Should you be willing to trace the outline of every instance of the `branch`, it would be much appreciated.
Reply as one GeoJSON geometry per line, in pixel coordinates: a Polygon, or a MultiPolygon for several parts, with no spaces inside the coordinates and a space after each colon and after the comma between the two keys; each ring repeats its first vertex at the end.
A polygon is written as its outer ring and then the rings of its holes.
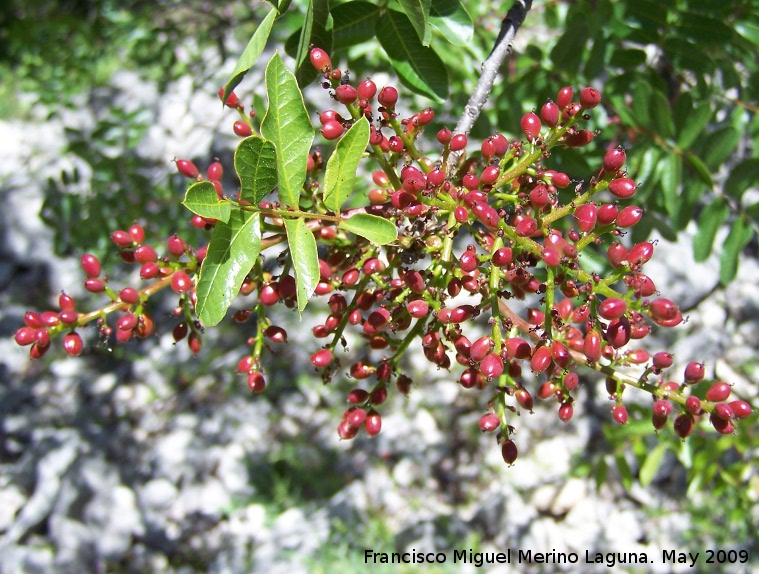
{"type": "MultiPolygon", "coordinates": [[[[512,50],[512,42],[518,29],[519,29],[532,5],[532,0],[517,0],[509,10],[502,22],[501,29],[492,51],[482,66],[482,74],[474,91],[465,107],[464,112],[458,122],[453,133],[469,133],[487,100],[499,70],[506,57],[512,50]]],[[[455,158],[450,164],[455,165],[455,158]]]]}

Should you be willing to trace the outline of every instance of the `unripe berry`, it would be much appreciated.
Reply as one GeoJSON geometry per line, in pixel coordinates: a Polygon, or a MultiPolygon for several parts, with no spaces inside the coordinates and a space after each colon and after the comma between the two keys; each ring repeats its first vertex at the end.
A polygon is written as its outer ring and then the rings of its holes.
{"type": "Polygon", "coordinates": [[[189,179],[197,179],[199,173],[197,168],[194,163],[188,160],[181,159],[176,161],[176,166],[179,173],[185,177],[189,179]]]}
{"type": "Polygon", "coordinates": [[[378,101],[380,105],[386,108],[393,108],[397,102],[399,94],[396,88],[390,86],[386,86],[381,89],[378,95],[378,101]]]}
{"type": "Polygon", "coordinates": [[[309,53],[310,61],[316,70],[322,73],[327,73],[331,71],[331,60],[327,52],[320,48],[314,46],[309,53]]]}
{"type": "Polygon", "coordinates": [[[538,137],[542,126],[540,118],[535,113],[531,112],[523,115],[520,122],[520,126],[527,139],[531,141],[538,137]]]}

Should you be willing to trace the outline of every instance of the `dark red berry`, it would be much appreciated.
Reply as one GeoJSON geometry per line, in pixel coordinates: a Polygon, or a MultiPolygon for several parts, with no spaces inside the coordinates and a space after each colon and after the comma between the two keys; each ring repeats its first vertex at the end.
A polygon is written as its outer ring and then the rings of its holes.
{"type": "Polygon", "coordinates": [[[649,308],[649,313],[654,320],[658,322],[661,321],[670,321],[675,319],[680,312],[678,306],[671,300],[664,298],[657,298],[650,303],[649,308]]]}
{"type": "Polygon", "coordinates": [[[487,413],[481,417],[479,423],[479,427],[482,432],[492,432],[500,427],[500,420],[498,416],[494,413],[487,413]]]}
{"type": "Polygon", "coordinates": [[[367,413],[367,416],[364,422],[364,426],[365,430],[369,436],[376,436],[381,430],[382,424],[381,415],[376,411],[372,410],[367,413]]]}
{"type": "Polygon", "coordinates": [[[247,384],[250,390],[254,393],[260,393],[264,391],[266,384],[265,379],[261,373],[257,371],[253,371],[248,373],[247,380],[247,384]]]}
{"type": "Polygon", "coordinates": [[[573,406],[571,402],[566,402],[561,404],[558,413],[559,419],[563,422],[568,422],[572,418],[573,414],[573,406]]]}
{"type": "MultiPolygon", "coordinates": [[[[613,174],[622,168],[626,160],[626,154],[623,148],[615,148],[606,152],[603,158],[603,169],[608,173],[613,174]]],[[[618,178],[613,181],[620,181],[618,178]]],[[[610,184],[610,190],[611,188],[611,182],[610,184]]]]}
{"type": "Polygon", "coordinates": [[[741,400],[735,400],[728,403],[728,404],[734,414],[735,418],[741,419],[746,418],[752,414],[753,410],[751,406],[748,402],[741,400]]]}
{"type": "Polygon", "coordinates": [[[696,415],[701,414],[701,402],[699,398],[695,396],[691,396],[686,399],[686,405],[685,403],[686,408],[691,414],[696,415]]]}
{"type": "Polygon", "coordinates": [[[604,204],[599,207],[598,214],[598,220],[599,224],[604,225],[608,225],[616,221],[617,216],[619,211],[616,205],[612,204],[604,204]]]}
{"type": "Polygon", "coordinates": [[[482,374],[489,379],[498,377],[503,373],[504,367],[503,362],[499,354],[491,353],[484,357],[484,358],[481,362],[479,367],[482,374]]]}
{"type": "Polygon", "coordinates": [[[664,369],[668,368],[672,365],[673,361],[673,355],[669,353],[665,352],[658,352],[653,355],[653,365],[658,369],[664,369]]]}
{"type": "Polygon", "coordinates": [[[546,346],[536,348],[530,362],[531,370],[536,373],[542,372],[548,369],[552,362],[551,349],[546,346]]]}
{"type": "Polygon", "coordinates": [[[690,414],[686,413],[680,413],[676,418],[674,422],[674,429],[678,436],[683,439],[687,437],[691,434],[694,424],[693,418],[690,414]]]}
{"type": "Polygon", "coordinates": [[[588,130],[582,129],[584,130],[579,130],[569,135],[565,139],[565,143],[568,147],[577,148],[586,146],[590,144],[593,140],[595,136],[595,133],[588,130]]]}
{"type": "Polygon", "coordinates": [[[703,363],[693,362],[689,362],[686,366],[684,374],[684,379],[687,384],[695,384],[699,382],[704,379],[705,373],[705,369],[703,363]]]}
{"type": "Polygon", "coordinates": [[[510,465],[514,463],[518,457],[518,450],[516,444],[510,440],[506,440],[501,446],[501,451],[502,457],[506,463],[510,465]]]}
{"type": "Polygon", "coordinates": [[[609,320],[618,318],[624,315],[627,309],[627,303],[622,299],[610,297],[606,299],[599,305],[598,310],[599,315],[603,318],[609,320]]]}

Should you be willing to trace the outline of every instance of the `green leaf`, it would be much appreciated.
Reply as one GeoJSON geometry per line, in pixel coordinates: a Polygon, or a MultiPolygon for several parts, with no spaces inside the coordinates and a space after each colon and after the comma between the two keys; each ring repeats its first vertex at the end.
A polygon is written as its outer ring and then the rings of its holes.
{"type": "Polygon", "coordinates": [[[441,103],[448,97],[448,75],[445,66],[440,58],[431,48],[423,46],[417,37],[414,28],[405,14],[392,10],[388,10],[380,17],[376,27],[376,36],[394,68],[404,82],[413,90],[441,103]]]}
{"type": "Polygon", "coordinates": [[[567,24],[562,35],[551,51],[550,57],[555,69],[565,71],[571,74],[576,73],[584,59],[585,49],[588,39],[591,35],[588,29],[587,20],[574,17],[571,22],[568,20],[567,24]]]}
{"type": "Polygon", "coordinates": [[[738,200],[740,200],[744,192],[751,187],[756,186],[759,181],[759,158],[751,158],[743,161],[734,167],[728,176],[723,188],[724,193],[738,200]]]}
{"type": "Polygon", "coordinates": [[[423,46],[429,46],[431,35],[431,31],[429,23],[431,0],[398,0],[401,7],[416,31],[418,37],[423,46]]]}
{"type": "Polygon", "coordinates": [[[276,152],[274,144],[257,136],[251,136],[241,141],[235,152],[234,159],[234,166],[241,183],[240,200],[247,201],[256,206],[265,195],[272,191],[277,184],[277,173],[276,152]]]}
{"type": "Polygon", "coordinates": [[[668,449],[668,445],[665,443],[660,443],[647,455],[639,471],[639,479],[641,486],[646,487],[650,485],[661,465],[661,463],[665,454],[668,449]]]}
{"type": "Polygon", "coordinates": [[[711,253],[713,245],[714,239],[719,228],[726,220],[729,214],[729,207],[725,201],[718,197],[705,207],[700,213],[697,224],[698,230],[693,240],[694,259],[698,262],[706,260],[711,253]]]}
{"type": "Polygon", "coordinates": [[[245,75],[257,62],[264,49],[272,28],[273,24],[279,13],[277,9],[272,8],[256,30],[238,61],[234,70],[224,89],[224,94],[222,99],[225,103],[229,95],[242,80],[245,75]]]}
{"type": "Polygon", "coordinates": [[[227,200],[220,200],[212,183],[207,181],[194,183],[187,190],[184,201],[182,203],[186,208],[197,215],[203,217],[216,219],[222,222],[228,222],[231,211],[231,203],[227,200]]]}
{"type": "Polygon", "coordinates": [[[705,102],[693,112],[689,113],[687,118],[677,136],[677,144],[680,149],[688,149],[691,145],[707,126],[712,116],[712,111],[708,101],[705,102]]]}
{"type": "Polygon", "coordinates": [[[711,134],[705,146],[704,153],[700,155],[709,168],[714,171],[718,169],[721,165],[734,151],[738,143],[741,133],[732,126],[724,126],[711,134]]]}
{"type": "Polygon", "coordinates": [[[362,116],[344,135],[339,141],[333,153],[327,163],[324,179],[324,191],[323,200],[325,205],[334,213],[339,214],[343,204],[352,193],[357,169],[362,156],[368,144],[370,131],[367,119],[362,116]]]}
{"type": "Polygon", "coordinates": [[[619,472],[622,484],[625,489],[629,491],[632,487],[634,478],[630,466],[622,453],[616,455],[615,460],[618,472],[619,472]]]}
{"type": "Polygon", "coordinates": [[[646,82],[637,82],[633,89],[632,108],[632,112],[636,120],[635,125],[640,125],[646,127],[651,127],[650,113],[649,104],[652,98],[652,91],[646,82]]]}
{"type": "Polygon", "coordinates": [[[298,308],[299,314],[303,311],[314,292],[320,278],[317,245],[313,234],[302,217],[297,219],[285,219],[285,224],[290,254],[295,274],[298,308]]]}
{"type": "Polygon", "coordinates": [[[261,250],[260,214],[237,209],[232,212],[228,223],[217,223],[208,246],[207,253],[201,267],[199,279],[196,288],[197,297],[196,312],[199,319],[206,326],[214,326],[223,319],[232,302],[238,294],[243,281],[254,265],[261,250]]]}
{"type": "Polygon", "coordinates": [[[686,153],[685,157],[690,165],[701,179],[709,188],[713,188],[713,182],[711,174],[706,166],[698,156],[692,153],[686,153]]]}
{"type": "Polygon", "coordinates": [[[377,5],[362,1],[351,1],[337,6],[332,9],[333,25],[333,49],[337,50],[347,48],[370,40],[374,38],[375,25],[379,15],[379,9],[377,5]]]}
{"type": "Polygon", "coordinates": [[[666,210],[670,217],[675,218],[679,208],[679,202],[678,193],[682,179],[682,159],[675,153],[670,153],[667,157],[660,165],[661,174],[660,178],[663,195],[663,199],[666,210]]]}
{"type": "Polygon", "coordinates": [[[384,245],[392,242],[397,239],[397,228],[393,222],[378,216],[360,213],[346,219],[341,220],[339,224],[339,228],[361,236],[378,245],[384,245]]]}
{"type": "Polygon", "coordinates": [[[652,114],[652,120],[657,129],[657,133],[662,137],[667,139],[674,136],[674,123],[672,119],[672,111],[666,96],[661,92],[657,90],[652,93],[650,106],[652,114]]]}
{"type": "Polygon", "coordinates": [[[725,241],[720,257],[720,283],[725,286],[734,279],[737,272],[739,262],[739,258],[744,248],[753,235],[753,231],[743,218],[739,218],[734,223],[725,241]]]}
{"type": "Polygon", "coordinates": [[[311,64],[309,56],[311,45],[321,48],[329,54],[332,50],[333,40],[332,36],[333,20],[329,10],[329,0],[309,0],[305,21],[300,34],[298,48],[295,58],[296,62],[296,78],[299,86],[306,86],[316,78],[317,72],[311,64]]]}
{"type": "Polygon", "coordinates": [[[287,69],[278,53],[271,58],[266,70],[266,83],[269,105],[261,125],[261,132],[264,137],[273,143],[276,149],[277,170],[280,200],[286,205],[297,209],[302,188],[306,175],[307,160],[314,134],[313,128],[294,75],[287,69]]]}
{"type": "Polygon", "coordinates": [[[430,22],[441,34],[445,40],[454,45],[459,46],[466,46],[470,45],[472,41],[474,28],[472,20],[469,14],[459,0],[432,0],[430,11],[430,22]]]}

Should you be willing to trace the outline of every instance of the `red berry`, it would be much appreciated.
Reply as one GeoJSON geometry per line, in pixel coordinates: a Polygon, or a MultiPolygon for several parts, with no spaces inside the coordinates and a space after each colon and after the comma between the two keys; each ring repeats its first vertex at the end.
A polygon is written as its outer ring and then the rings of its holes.
{"type": "Polygon", "coordinates": [[[586,335],[584,339],[583,351],[587,359],[592,362],[597,362],[601,357],[601,338],[597,331],[591,330],[586,335]]]}
{"type": "Polygon", "coordinates": [[[323,368],[327,366],[331,363],[333,357],[331,349],[322,349],[312,354],[311,358],[311,362],[315,367],[319,368],[323,368]]]}
{"type": "Polygon", "coordinates": [[[73,310],[75,307],[75,303],[74,298],[64,292],[59,295],[58,302],[60,310],[73,310]]]}
{"type": "Polygon", "coordinates": [[[580,102],[583,108],[588,109],[592,109],[598,106],[601,100],[601,95],[599,91],[591,87],[587,87],[582,89],[580,93],[580,102]]]}
{"type": "Polygon", "coordinates": [[[754,412],[751,406],[748,402],[741,400],[735,400],[728,403],[728,404],[735,416],[735,418],[742,419],[749,416],[754,412]]]}
{"type": "Polygon", "coordinates": [[[521,237],[527,237],[531,236],[536,233],[538,227],[537,222],[534,218],[526,217],[519,220],[515,227],[516,234],[521,237]]]}
{"type": "Polygon", "coordinates": [[[703,363],[693,362],[689,362],[686,366],[684,374],[684,379],[687,384],[695,384],[699,382],[704,379],[705,373],[705,369],[703,363]]]}
{"type": "Polygon", "coordinates": [[[619,178],[612,180],[609,184],[609,191],[615,196],[622,199],[626,199],[634,195],[637,189],[636,183],[631,178],[619,178]]]}
{"type": "Polygon", "coordinates": [[[110,234],[111,239],[117,247],[131,247],[133,242],[132,238],[130,236],[126,231],[120,230],[116,230],[110,234]]]}
{"type": "Polygon", "coordinates": [[[443,128],[439,130],[436,136],[439,143],[443,145],[449,144],[453,136],[451,131],[447,128],[443,128]]]}
{"type": "Polygon", "coordinates": [[[464,134],[456,134],[450,139],[449,147],[451,151],[458,151],[463,150],[466,146],[468,142],[468,137],[464,134]]]}
{"type": "Polygon", "coordinates": [[[336,88],[335,92],[335,96],[338,101],[343,104],[346,105],[352,104],[357,98],[357,90],[352,85],[348,84],[342,84],[336,88]]]}
{"type": "Polygon", "coordinates": [[[161,270],[158,264],[154,262],[146,262],[141,266],[140,273],[140,277],[145,280],[155,278],[161,270]]]}
{"type": "Polygon", "coordinates": [[[429,312],[429,307],[427,303],[423,300],[415,300],[407,303],[407,310],[412,317],[417,318],[421,318],[427,316],[429,312]]]}
{"type": "Polygon", "coordinates": [[[571,102],[573,97],[573,91],[572,87],[567,86],[562,88],[558,93],[557,98],[557,104],[561,111],[568,106],[571,102]]]}
{"type": "Polygon", "coordinates": [[[171,286],[174,291],[178,293],[184,293],[190,290],[193,286],[192,280],[187,274],[184,270],[178,270],[172,275],[171,282],[171,286]]]}
{"type": "Polygon", "coordinates": [[[149,262],[153,262],[157,261],[157,254],[153,247],[147,244],[143,244],[134,251],[134,258],[137,263],[143,264],[149,262]]]}
{"type": "Polygon", "coordinates": [[[607,342],[614,348],[621,348],[629,342],[631,335],[630,323],[626,317],[620,317],[620,318],[612,320],[607,327],[606,336],[607,342]]]}
{"type": "Polygon", "coordinates": [[[555,187],[563,189],[569,186],[570,182],[569,176],[565,173],[561,172],[557,172],[553,170],[547,170],[544,174],[548,179],[555,187]]]}
{"type": "Polygon", "coordinates": [[[587,130],[583,129],[572,133],[565,138],[565,144],[569,147],[576,148],[583,147],[590,144],[593,140],[595,136],[594,132],[587,130]]]}
{"type": "Polygon", "coordinates": [[[266,384],[265,379],[261,373],[257,371],[252,372],[248,373],[247,384],[250,390],[254,393],[260,393],[264,391],[266,384]]]}
{"type": "Polygon", "coordinates": [[[599,207],[598,214],[598,222],[602,225],[608,225],[616,221],[617,216],[619,211],[616,205],[612,204],[604,204],[599,207]]]}
{"type": "Polygon", "coordinates": [[[649,242],[642,242],[633,246],[628,253],[628,263],[632,266],[639,266],[644,264],[650,260],[654,251],[654,245],[649,242]]]}
{"type": "Polygon", "coordinates": [[[658,322],[661,321],[669,321],[675,319],[680,312],[678,306],[671,300],[664,298],[657,298],[650,303],[649,308],[649,313],[654,320],[658,322]]]}
{"type": "Polygon", "coordinates": [[[542,372],[548,369],[552,362],[551,349],[546,346],[536,348],[530,362],[531,370],[536,373],[542,372]]]}
{"type": "Polygon", "coordinates": [[[366,79],[360,83],[357,88],[357,94],[359,99],[368,101],[373,99],[377,92],[377,88],[375,83],[370,79],[366,79]]]}
{"type": "Polygon", "coordinates": [[[543,121],[547,126],[551,128],[555,127],[558,123],[560,114],[559,106],[552,101],[548,101],[542,106],[540,115],[543,121]]]}
{"type": "Polygon", "coordinates": [[[497,211],[492,207],[486,203],[477,201],[472,205],[472,211],[477,219],[490,229],[496,229],[500,219],[497,211]]]}
{"type": "Polygon", "coordinates": [[[637,224],[640,220],[643,214],[643,209],[637,206],[627,206],[620,211],[616,218],[617,225],[620,227],[625,228],[631,227],[637,224]]]}
{"type": "Polygon", "coordinates": [[[393,108],[397,102],[399,94],[396,88],[390,86],[386,86],[381,89],[378,95],[378,101],[383,107],[388,108],[393,108]]]}
{"type": "Polygon", "coordinates": [[[731,420],[735,418],[735,415],[732,409],[728,404],[724,403],[719,403],[715,406],[714,413],[715,415],[725,420],[731,420]]]}
{"type": "Polygon", "coordinates": [[[592,203],[583,204],[577,207],[573,216],[581,232],[588,233],[596,226],[598,210],[596,204],[591,202],[592,203]]]}
{"type": "Polygon", "coordinates": [[[674,422],[674,429],[680,438],[685,438],[691,434],[694,424],[693,418],[690,414],[686,413],[682,413],[677,416],[674,422]]]}
{"type": "Polygon", "coordinates": [[[84,281],[84,286],[87,291],[93,293],[101,293],[105,291],[105,285],[103,281],[98,278],[90,277],[84,281]]]}
{"type": "Polygon", "coordinates": [[[701,408],[701,402],[699,398],[694,396],[691,396],[686,399],[686,405],[685,403],[686,408],[691,414],[696,415],[700,414],[702,409],[701,408]]]}
{"type": "Polygon", "coordinates": [[[559,418],[563,422],[568,422],[572,418],[573,414],[573,406],[571,402],[566,402],[561,404],[558,413],[559,418]]]}
{"type": "Polygon", "coordinates": [[[21,346],[26,346],[30,345],[36,341],[36,335],[35,328],[27,326],[18,329],[15,334],[14,338],[16,343],[21,346]]]}
{"type": "Polygon", "coordinates": [[[672,412],[673,408],[672,403],[665,399],[659,399],[654,402],[652,409],[655,416],[662,417],[666,417],[672,412]]]}
{"type": "Polygon", "coordinates": [[[607,259],[612,267],[616,268],[621,266],[623,262],[627,261],[628,251],[622,244],[618,243],[613,243],[607,250],[607,259]]]}
{"type": "Polygon", "coordinates": [[[494,252],[491,259],[492,264],[498,267],[503,267],[507,265],[512,261],[513,255],[513,250],[508,247],[501,247],[494,252]]]}
{"type": "Polygon", "coordinates": [[[618,318],[624,315],[627,309],[627,303],[622,299],[610,297],[604,300],[598,307],[598,314],[603,318],[609,320],[618,318]]]}
{"type": "Polygon", "coordinates": [[[489,379],[498,377],[503,373],[504,367],[503,362],[499,354],[491,353],[484,357],[479,366],[480,372],[489,379]]]}
{"type": "Polygon", "coordinates": [[[101,265],[99,259],[95,255],[89,254],[84,254],[81,258],[81,264],[82,268],[86,275],[90,277],[99,277],[101,270],[101,265]]]}
{"type": "Polygon", "coordinates": [[[322,73],[326,73],[331,71],[331,60],[327,52],[320,48],[314,46],[309,53],[310,61],[316,70],[322,73]]]}
{"type": "Polygon", "coordinates": [[[382,423],[381,416],[377,411],[371,410],[368,414],[364,422],[364,427],[366,431],[369,436],[375,436],[381,431],[382,423]]]}
{"type": "Polygon", "coordinates": [[[252,129],[248,123],[242,120],[234,121],[233,128],[234,133],[240,137],[248,137],[252,135],[252,129]]]}
{"type": "Polygon", "coordinates": [[[81,338],[78,333],[73,332],[66,335],[63,339],[63,347],[66,353],[71,356],[76,356],[80,355],[83,349],[83,343],[81,338]]]}
{"type": "Polygon", "coordinates": [[[479,423],[479,427],[482,432],[492,432],[500,427],[500,420],[498,416],[494,413],[487,413],[481,417],[479,423]]]}
{"type": "Polygon", "coordinates": [[[210,164],[207,170],[206,178],[210,181],[220,181],[223,176],[223,166],[220,162],[216,161],[210,164]]]}
{"type": "Polygon", "coordinates": [[[612,415],[615,421],[620,424],[625,425],[628,421],[628,413],[624,405],[619,404],[612,407],[612,415]]]}
{"type": "Polygon", "coordinates": [[[731,388],[729,384],[725,382],[715,382],[707,391],[705,397],[708,401],[715,402],[720,402],[724,401],[730,396],[731,388]]]}
{"type": "Polygon", "coordinates": [[[177,234],[174,234],[168,238],[167,243],[167,248],[170,254],[175,257],[179,258],[186,250],[186,246],[184,242],[177,234]]]}
{"type": "Polygon", "coordinates": [[[542,126],[540,118],[534,113],[530,112],[522,116],[520,123],[521,128],[527,139],[531,141],[538,137],[542,126]]]}
{"type": "Polygon", "coordinates": [[[341,136],[343,132],[344,128],[340,122],[332,120],[324,124],[320,131],[324,138],[328,140],[334,140],[341,136]]]}
{"type": "Polygon", "coordinates": [[[196,179],[199,174],[198,170],[194,163],[188,160],[181,159],[176,161],[176,166],[179,173],[185,177],[189,179],[196,179]]]}
{"type": "Polygon", "coordinates": [[[671,366],[673,362],[673,355],[669,353],[665,352],[658,352],[653,355],[653,365],[658,369],[665,369],[671,366]]]}
{"type": "Polygon", "coordinates": [[[188,338],[188,347],[193,354],[199,354],[202,349],[202,339],[200,334],[196,331],[192,331],[188,338]]]}

